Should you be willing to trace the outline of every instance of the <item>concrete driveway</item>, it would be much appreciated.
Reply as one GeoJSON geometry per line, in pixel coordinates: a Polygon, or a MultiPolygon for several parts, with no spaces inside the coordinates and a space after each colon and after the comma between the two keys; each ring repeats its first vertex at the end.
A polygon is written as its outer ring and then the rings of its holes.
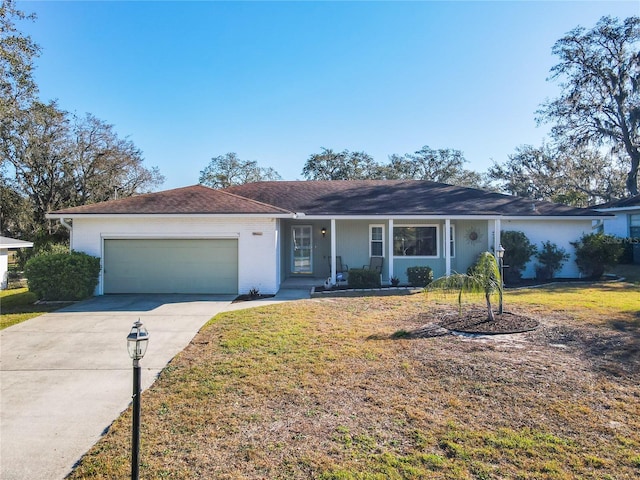
{"type": "Polygon", "coordinates": [[[63,479],[80,458],[100,437],[106,429],[130,403],[132,391],[132,362],[126,350],[126,337],[134,321],[140,318],[150,333],[148,351],[141,362],[143,388],[149,387],[166,364],[187,345],[203,325],[217,313],[231,308],[231,296],[179,295],[120,295],[93,298],[62,310],[44,315],[0,331],[0,376],[1,400],[0,423],[0,478],[5,480],[40,479],[63,479]]]}

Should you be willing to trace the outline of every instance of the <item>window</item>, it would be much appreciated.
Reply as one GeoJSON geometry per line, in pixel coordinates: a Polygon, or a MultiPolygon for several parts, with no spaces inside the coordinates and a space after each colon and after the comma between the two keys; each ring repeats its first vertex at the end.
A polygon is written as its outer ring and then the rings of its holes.
{"type": "Polygon", "coordinates": [[[370,257],[384,257],[384,226],[380,225],[370,225],[370,257]]]}
{"type": "Polygon", "coordinates": [[[438,226],[424,225],[426,226],[400,226],[394,227],[394,244],[393,248],[394,256],[411,256],[434,257],[438,255],[438,226]]]}
{"type": "Polygon", "coordinates": [[[455,226],[451,224],[450,229],[450,256],[451,258],[455,257],[455,226]]]}
{"type": "Polygon", "coordinates": [[[640,214],[630,214],[629,217],[629,236],[632,238],[640,238],[640,214]]]}

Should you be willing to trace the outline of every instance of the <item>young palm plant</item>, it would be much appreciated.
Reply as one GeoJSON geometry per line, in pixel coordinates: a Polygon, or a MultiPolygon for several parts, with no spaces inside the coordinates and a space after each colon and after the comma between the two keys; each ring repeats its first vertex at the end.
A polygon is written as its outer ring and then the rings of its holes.
{"type": "Polygon", "coordinates": [[[426,289],[427,292],[434,291],[454,292],[457,293],[459,309],[462,309],[462,299],[464,294],[483,294],[486,301],[487,313],[487,321],[495,321],[495,318],[491,303],[491,295],[501,290],[501,282],[500,273],[496,259],[490,252],[482,252],[475,265],[465,274],[457,273],[434,280],[426,289]]]}

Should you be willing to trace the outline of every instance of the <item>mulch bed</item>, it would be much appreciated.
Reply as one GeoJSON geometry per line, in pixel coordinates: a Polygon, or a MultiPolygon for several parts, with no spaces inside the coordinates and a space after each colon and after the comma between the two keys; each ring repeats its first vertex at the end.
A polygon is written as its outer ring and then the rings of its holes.
{"type": "Polygon", "coordinates": [[[409,336],[419,338],[440,336],[457,332],[473,334],[493,335],[521,333],[534,330],[539,326],[539,320],[511,312],[505,312],[501,315],[495,313],[495,321],[487,321],[487,311],[483,309],[466,309],[461,312],[452,312],[424,313],[418,316],[422,319],[431,321],[410,332],[409,336]]]}
{"type": "Polygon", "coordinates": [[[260,294],[256,295],[246,294],[242,294],[235,298],[232,302],[233,303],[237,303],[241,302],[258,300],[263,299],[271,298],[275,296],[276,295],[270,294],[260,294]]]}

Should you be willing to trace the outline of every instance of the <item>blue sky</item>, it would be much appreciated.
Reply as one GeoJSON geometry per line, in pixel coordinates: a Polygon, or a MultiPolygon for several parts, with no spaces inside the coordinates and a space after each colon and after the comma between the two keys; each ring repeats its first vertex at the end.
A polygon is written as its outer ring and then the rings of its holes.
{"type": "Polygon", "coordinates": [[[549,126],[536,127],[535,112],[541,102],[558,94],[559,86],[546,80],[557,59],[550,53],[554,42],[579,24],[590,29],[603,14],[623,18],[640,14],[639,3],[635,1],[548,2],[161,2],[31,1],[18,3],[24,11],[37,13],[36,22],[19,24],[42,48],[35,75],[42,100],[57,99],[61,108],[82,115],[87,111],[113,125],[119,136],[130,138],[144,153],[146,166],[157,166],[166,179],[163,189],[195,184],[212,157],[235,151],[243,160],[256,160],[262,167],[273,167],[286,180],[302,179],[302,169],[307,158],[322,147],[367,152],[378,161],[386,161],[389,155],[415,152],[423,146],[462,149],[471,170],[483,171],[494,161],[501,163],[521,144],[541,145],[549,126]]]}

